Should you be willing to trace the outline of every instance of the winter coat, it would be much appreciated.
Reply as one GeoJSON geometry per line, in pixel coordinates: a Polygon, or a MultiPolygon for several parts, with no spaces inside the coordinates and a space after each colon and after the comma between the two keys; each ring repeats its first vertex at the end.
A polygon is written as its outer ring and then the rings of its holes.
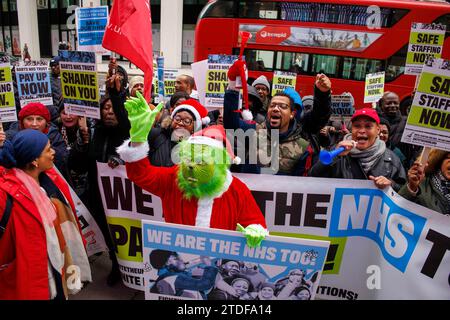
{"type": "Polygon", "coordinates": [[[171,141],[171,136],[172,132],[171,125],[171,117],[167,117],[162,120],[160,127],[152,128],[148,136],[148,142],[150,149],[148,156],[151,164],[155,166],[170,167],[174,165],[172,161],[171,156],[172,149],[176,144],[176,142],[171,141]]]}
{"type": "Polygon", "coordinates": [[[148,147],[146,143],[134,148],[128,146],[128,140],[119,149],[120,156],[126,163],[126,169],[128,178],[141,188],[161,198],[165,221],[178,224],[208,227],[229,230],[235,230],[238,222],[245,227],[251,224],[259,224],[266,228],[265,220],[250,191],[242,181],[232,176],[229,172],[224,187],[223,193],[218,195],[214,198],[205,197],[200,199],[194,198],[186,199],[178,186],[177,178],[178,172],[178,166],[166,167],[156,167],[151,165],[147,157],[148,147]]]}
{"type": "MultiPolygon", "coordinates": [[[[287,132],[279,136],[279,167],[278,174],[291,175],[304,175],[314,161],[320,149],[316,136],[322,127],[326,125],[331,114],[331,97],[330,92],[324,93],[315,87],[314,101],[314,105],[312,109],[304,114],[298,122],[295,117],[291,122],[287,132]]],[[[266,120],[261,124],[252,123],[242,120],[237,112],[233,112],[238,108],[238,92],[231,90],[225,92],[224,105],[224,127],[227,129],[243,129],[244,131],[255,128],[257,132],[271,127],[266,120]]],[[[270,134],[270,129],[263,139],[267,139],[268,150],[270,150],[271,139],[270,134]]],[[[251,172],[245,170],[240,172],[251,172]]]]}
{"type": "Polygon", "coordinates": [[[448,209],[447,202],[442,193],[437,190],[432,183],[432,176],[426,176],[419,186],[419,189],[416,195],[412,194],[408,189],[407,184],[403,185],[398,193],[406,199],[428,208],[435,211],[443,214],[450,215],[450,211],[448,209]]]}
{"type": "MultiPolygon", "coordinates": [[[[29,192],[11,170],[0,167],[0,220],[4,214],[7,194],[11,195],[13,199],[11,214],[7,224],[5,232],[0,239],[0,300],[10,299],[41,300],[48,300],[50,295],[49,290],[48,267],[48,260],[46,236],[42,220],[37,208],[29,192]]],[[[54,170],[50,169],[46,173],[56,186],[64,195],[69,202],[73,212],[76,211],[67,184],[54,170]]],[[[80,226],[77,220],[79,230],[81,230],[80,226]]]]}
{"type": "Polygon", "coordinates": [[[406,182],[406,176],[405,171],[398,157],[391,150],[387,149],[380,159],[374,165],[366,175],[358,159],[354,158],[349,155],[336,157],[333,163],[327,166],[318,161],[312,168],[309,173],[309,176],[316,177],[335,178],[368,180],[368,177],[371,175],[376,177],[381,176],[388,178],[393,182],[392,186],[395,191],[398,191],[402,185],[406,182]]]}

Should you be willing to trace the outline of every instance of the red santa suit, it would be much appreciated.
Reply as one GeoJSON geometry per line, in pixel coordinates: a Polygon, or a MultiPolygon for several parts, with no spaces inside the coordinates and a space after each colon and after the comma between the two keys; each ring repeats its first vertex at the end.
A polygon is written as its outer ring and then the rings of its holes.
{"type": "Polygon", "coordinates": [[[164,217],[166,222],[203,227],[231,230],[236,230],[237,222],[245,227],[251,224],[259,224],[266,228],[265,220],[248,187],[228,171],[226,181],[221,191],[211,197],[185,199],[177,183],[178,164],[172,167],[156,167],[151,165],[147,157],[149,147],[147,142],[137,147],[130,147],[127,141],[117,149],[121,157],[126,163],[126,170],[129,179],[145,190],[160,197],[162,201],[164,217]]]}

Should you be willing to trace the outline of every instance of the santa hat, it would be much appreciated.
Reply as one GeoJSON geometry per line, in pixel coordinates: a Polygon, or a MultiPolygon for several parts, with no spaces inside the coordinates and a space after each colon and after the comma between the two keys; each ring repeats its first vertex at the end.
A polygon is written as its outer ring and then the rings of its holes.
{"type": "Polygon", "coordinates": [[[226,134],[223,126],[217,125],[213,125],[195,133],[188,138],[187,142],[191,144],[206,145],[213,147],[223,149],[225,145],[225,147],[227,152],[231,159],[233,164],[240,164],[241,160],[239,157],[235,156],[230,144],[227,138],[226,139],[226,134]]]}
{"type": "Polygon", "coordinates": [[[188,111],[192,113],[194,117],[195,122],[194,127],[194,131],[198,131],[202,129],[202,125],[208,125],[210,121],[208,114],[208,110],[198,101],[194,99],[188,99],[174,109],[171,115],[172,119],[175,115],[175,114],[181,111],[188,111]]]}

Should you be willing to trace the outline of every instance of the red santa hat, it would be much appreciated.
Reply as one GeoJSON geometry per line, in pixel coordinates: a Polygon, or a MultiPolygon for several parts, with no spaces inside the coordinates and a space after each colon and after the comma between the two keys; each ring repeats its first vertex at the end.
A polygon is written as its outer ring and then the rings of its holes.
{"type": "Polygon", "coordinates": [[[233,151],[231,145],[226,137],[226,134],[223,126],[219,125],[214,125],[206,128],[200,131],[196,132],[188,138],[187,142],[192,144],[207,145],[212,147],[219,148],[223,149],[225,147],[227,152],[231,159],[234,164],[240,164],[241,160],[239,157],[235,156],[233,151]]]}
{"type": "Polygon", "coordinates": [[[198,131],[202,129],[202,125],[208,125],[210,121],[208,114],[208,110],[198,101],[194,99],[188,99],[174,109],[171,115],[172,119],[175,115],[175,114],[181,111],[187,111],[191,112],[194,116],[195,123],[194,126],[194,131],[198,131]]]}

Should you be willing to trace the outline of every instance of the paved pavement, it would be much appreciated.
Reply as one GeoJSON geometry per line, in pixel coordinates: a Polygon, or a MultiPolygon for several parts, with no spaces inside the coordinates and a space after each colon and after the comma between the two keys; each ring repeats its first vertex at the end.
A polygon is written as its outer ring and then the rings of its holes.
{"type": "Polygon", "coordinates": [[[70,296],[68,300],[144,300],[144,293],[127,287],[120,281],[114,287],[110,287],[106,284],[106,280],[111,268],[111,261],[107,252],[103,252],[100,256],[93,256],[89,258],[92,272],[93,282],[87,284],[78,294],[70,296]]]}

